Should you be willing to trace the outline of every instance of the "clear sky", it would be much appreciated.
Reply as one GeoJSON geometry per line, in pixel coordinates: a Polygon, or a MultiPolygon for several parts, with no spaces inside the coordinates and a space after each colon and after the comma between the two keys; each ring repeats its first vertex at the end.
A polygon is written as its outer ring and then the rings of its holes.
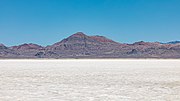
{"type": "Polygon", "coordinates": [[[0,0],[0,42],[9,46],[16,45],[24,43],[36,43],[45,46],[50,45],[67,37],[70,35],[80,31],[85,33],[88,35],[101,35],[122,43],[132,43],[136,41],[148,41],[152,42],[156,41],[165,42],[175,40],[180,40],[180,0],[0,0]]]}

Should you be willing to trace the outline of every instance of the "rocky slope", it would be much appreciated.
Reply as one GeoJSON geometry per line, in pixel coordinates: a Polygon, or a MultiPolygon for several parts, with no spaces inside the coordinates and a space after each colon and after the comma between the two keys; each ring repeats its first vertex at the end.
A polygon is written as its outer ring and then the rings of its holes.
{"type": "Polygon", "coordinates": [[[40,51],[44,50],[44,47],[41,46],[36,44],[30,43],[28,44],[24,44],[16,46],[13,46],[9,48],[11,49],[18,53],[19,55],[16,57],[25,58],[23,57],[30,58],[36,58],[37,57],[36,54],[40,51]]]}
{"type": "Polygon", "coordinates": [[[155,42],[143,42],[143,41],[132,43],[134,44],[122,44],[114,41],[103,36],[88,36],[82,32],[78,32],[62,40],[52,45],[45,47],[43,47],[39,45],[30,43],[31,44],[24,44],[17,46],[7,47],[2,44],[0,44],[0,58],[180,58],[180,45],[177,41],[177,43],[166,43],[166,44],[155,42]]]}
{"type": "Polygon", "coordinates": [[[20,55],[19,53],[12,49],[11,49],[6,46],[2,44],[0,44],[0,58],[15,58],[20,55]]]}

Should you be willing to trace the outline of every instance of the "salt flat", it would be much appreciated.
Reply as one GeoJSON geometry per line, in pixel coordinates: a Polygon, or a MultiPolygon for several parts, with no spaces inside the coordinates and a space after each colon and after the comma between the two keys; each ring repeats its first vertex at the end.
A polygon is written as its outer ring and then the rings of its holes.
{"type": "Polygon", "coordinates": [[[176,60],[170,59],[166,60],[160,59],[161,60],[151,59],[111,59],[67,59],[63,60],[0,60],[0,101],[180,101],[180,60],[176,60]]]}

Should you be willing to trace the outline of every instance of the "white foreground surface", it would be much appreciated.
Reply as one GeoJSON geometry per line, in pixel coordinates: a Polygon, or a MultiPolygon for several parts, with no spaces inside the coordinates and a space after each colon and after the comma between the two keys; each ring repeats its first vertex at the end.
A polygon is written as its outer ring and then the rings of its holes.
{"type": "Polygon", "coordinates": [[[155,60],[151,59],[143,60],[120,60],[116,59],[100,60],[70,60],[65,60],[0,60],[0,101],[180,101],[180,60],[155,60]]]}

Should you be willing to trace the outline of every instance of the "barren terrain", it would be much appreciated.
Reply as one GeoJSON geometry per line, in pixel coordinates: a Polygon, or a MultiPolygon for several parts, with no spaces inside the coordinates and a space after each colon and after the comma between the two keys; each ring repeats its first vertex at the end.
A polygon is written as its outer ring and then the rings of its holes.
{"type": "Polygon", "coordinates": [[[166,59],[168,60],[158,59],[105,59],[75,59],[53,60],[47,60],[0,60],[0,101],[180,101],[180,60],[166,59]]]}

